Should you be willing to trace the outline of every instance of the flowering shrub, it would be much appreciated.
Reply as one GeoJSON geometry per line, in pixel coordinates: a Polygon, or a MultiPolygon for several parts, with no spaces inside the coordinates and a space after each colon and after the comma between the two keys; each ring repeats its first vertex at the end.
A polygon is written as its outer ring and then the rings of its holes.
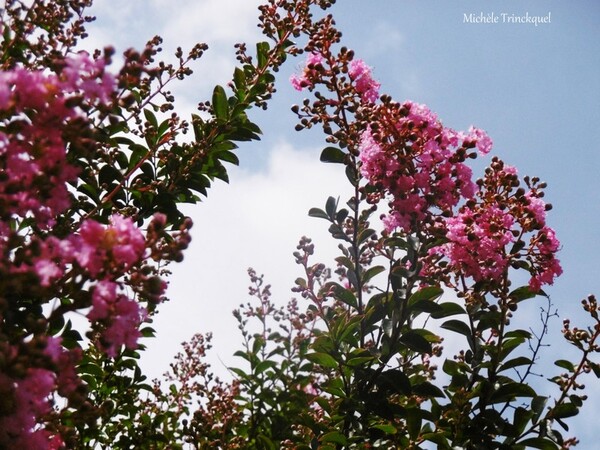
{"type": "Polygon", "coordinates": [[[564,438],[558,428],[569,431],[565,420],[577,414],[586,397],[578,392],[580,375],[592,371],[600,377],[600,366],[592,360],[600,331],[596,300],[592,297],[583,302],[593,324],[585,333],[566,322],[563,334],[582,354],[575,364],[561,358],[556,364],[568,372],[549,378],[559,388],[553,403],[528,382],[537,362],[551,315],[549,302],[542,310],[540,333],[511,324],[522,302],[546,296],[542,289],[563,272],[557,257],[560,245],[545,216],[552,207],[543,200],[545,184],[534,178],[519,178],[516,170],[495,156],[481,178],[475,180],[468,160],[491,153],[492,139],[482,130],[472,126],[466,133],[448,129],[428,107],[409,101],[399,103],[382,94],[367,65],[346,48],[332,50],[341,38],[329,15],[308,32],[307,59],[302,73],[291,78],[294,88],[314,91],[314,100],[292,108],[300,119],[297,130],[322,125],[328,145],[321,154],[321,161],[342,164],[355,193],[344,204],[330,196],[323,209],[312,208],[309,215],[326,220],[333,238],[339,241],[340,254],[335,271],[311,261],[314,248],[310,240],[303,237],[294,256],[305,273],[293,289],[308,304],[289,326],[268,300],[269,290],[251,289],[261,303],[255,309],[249,305],[245,316],[236,311],[244,341],[244,368],[233,368],[239,388],[237,407],[244,413],[228,436],[247,435],[249,448],[456,448],[483,449],[568,448],[576,444],[576,438],[564,438]],[[459,350],[449,356],[442,344],[450,337],[459,350]],[[304,409],[281,418],[281,412],[298,405],[304,401],[304,409]],[[522,276],[527,273],[528,285],[515,287],[511,283],[522,276]],[[372,216],[385,203],[380,225],[372,216]],[[299,336],[284,339],[276,327],[299,336]],[[299,386],[309,398],[292,397],[299,386]],[[252,333],[251,318],[262,332],[252,333]],[[286,437],[274,431],[283,429],[292,431],[286,437]],[[293,380],[287,377],[289,369],[296,371],[293,380]]]}
{"type": "MultiPolygon", "coordinates": [[[[84,14],[92,1],[52,2],[37,0],[26,5],[9,1],[1,11],[0,71],[0,448],[46,449],[89,448],[108,445],[112,448],[145,448],[139,439],[169,439],[162,437],[137,438],[133,423],[122,418],[137,416],[141,410],[141,393],[147,386],[138,366],[140,338],[154,335],[149,325],[166,293],[167,264],[183,260],[182,252],[189,245],[191,221],[180,212],[181,203],[195,203],[216,178],[228,181],[224,162],[237,164],[236,142],[256,140],[261,130],[249,120],[245,111],[254,106],[265,108],[274,90],[272,75],[289,55],[298,52],[288,38],[311,25],[311,7],[327,8],[329,1],[307,1],[295,9],[281,1],[265,5],[261,24],[269,41],[256,44],[256,55],[250,55],[242,43],[235,52],[240,65],[235,71],[229,95],[223,86],[216,86],[211,99],[201,103],[202,118],[194,114],[189,122],[172,112],[174,99],[167,86],[192,74],[188,63],[201,57],[207,46],[199,43],[185,56],[181,48],[175,53],[176,64],[155,61],[162,38],[153,37],[142,51],[126,50],[121,70],[111,70],[111,47],[91,54],[78,50],[78,41],[86,37],[84,24],[94,19],[84,14]],[[183,135],[190,131],[193,137],[184,142],[183,135]],[[285,20],[278,17],[281,11],[287,11],[285,20]]],[[[166,413],[157,420],[165,422],[172,416],[166,413]]]]}
{"type": "Polygon", "coordinates": [[[174,99],[165,86],[190,75],[189,62],[201,57],[207,47],[199,43],[186,55],[178,48],[174,64],[154,62],[162,39],[154,37],[142,51],[127,50],[121,70],[110,72],[112,50],[77,52],[77,41],[85,37],[86,9],[92,1],[50,2],[36,0],[28,6],[7,1],[2,24],[0,93],[0,449],[124,448],[161,449],[189,448],[324,449],[394,448],[543,449],[569,448],[578,442],[561,434],[586,399],[580,377],[587,372],[600,376],[600,365],[594,361],[600,329],[597,302],[593,295],[582,303],[593,324],[585,329],[563,322],[563,335],[579,352],[576,363],[560,358],[555,364],[566,371],[549,378],[559,389],[552,402],[529,383],[552,315],[549,304],[543,308],[541,332],[521,329],[511,321],[523,302],[546,296],[542,289],[563,272],[556,255],[561,246],[546,218],[545,185],[536,178],[519,178],[516,170],[494,156],[481,178],[475,180],[468,160],[491,153],[492,139],[477,127],[461,133],[446,127],[427,106],[383,96],[369,66],[344,47],[331,15],[315,18],[312,10],[332,6],[328,0],[270,0],[260,8],[259,25],[270,42],[257,43],[255,57],[240,43],[230,94],[220,85],[189,122],[172,113],[174,99]],[[326,220],[341,252],[334,269],[312,262],[314,247],[310,239],[302,238],[294,255],[303,273],[292,290],[302,298],[277,308],[262,277],[250,270],[252,302],[234,312],[242,334],[241,367],[232,367],[233,382],[217,379],[203,359],[210,347],[210,335],[196,335],[172,364],[167,389],[158,381],[151,387],[138,365],[141,338],[155,334],[149,325],[166,293],[166,264],[182,261],[192,223],[180,210],[180,203],[197,201],[215,178],[228,180],[224,162],[237,163],[236,142],[258,139],[259,129],[245,114],[253,106],[265,108],[274,91],[274,74],[288,55],[308,54],[302,71],[290,79],[295,89],[313,91],[315,98],[293,108],[300,120],[297,130],[321,125],[328,145],[321,154],[322,161],[342,164],[354,192],[344,205],[332,197],[308,214],[326,220]],[[450,336],[459,348],[450,356],[442,344],[450,336]],[[528,283],[522,287],[511,285],[525,273],[528,283]],[[301,50],[290,39],[309,38],[301,50]],[[373,214],[382,207],[381,224],[373,214]]]}

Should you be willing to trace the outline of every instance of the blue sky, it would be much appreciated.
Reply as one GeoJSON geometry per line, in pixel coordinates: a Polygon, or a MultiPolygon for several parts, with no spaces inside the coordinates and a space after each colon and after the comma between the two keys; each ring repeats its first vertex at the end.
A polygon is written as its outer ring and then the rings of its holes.
{"type": "MultiPolygon", "coordinates": [[[[487,130],[495,143],[493,153],[518,168],[521,175],[538,176],[549,183],[546,200],[555,206],[548,217],[563,245],[560,256],[565,273],[548,291],[561,316],[580,317],[579,301],[590,293],[600,293],[600,240],[597,236],[600,217],[600,129],[600,3],[596,0],[338,0],[332,11],[343,34],[343,44],[351,48],[371,66],[384,91],[399,101],[409,99],[429,105],[450,128],[465,129],[472,124],[487,130]],[[489,24],[464,23],[464,14],[551,15],[551,23],[538,25],[501,23],[489,24]]],[[[149,344],[150,355],[145,363],[153,375],[161,374],[180,342],[198,331],[214,331],[216,351],[212,361],[221,373],[234,361],[230,356],[238,341],[231,310],[246,300],[246,267],[253,266],[267,277],[279,302],[288,301],[293,280],[299,275],[291,256],[298,238],[304,234],[314,237],[322,259],[329,263],[336,253],[321,222],[305,217],[309,207],[322,205],[328,195],[342,196],[347,189],[342,172],[318,162],[323,137],[318,132],[296,133],[290,107],[303,99],[286,81],[302,61],[290,61],[280,75],[277,95],[267,112],[252,115],[264,130],[263,142],[240,148],[241,167],[231,170],[231,185],[218,184],[205,202],[188,210],[195,222],[194,240],[184,263],[175,268],[170,289],[172,300],[157,318],[158,340],[149,344]]],[[[208,95],[214,83],[226,84],[233,66],[233,43],[243,40],[253,42],[261,37],[255,27],[257,0],[139,0],[127,2],[117,10],[109,0],[97,0],[98,21],[90,30],[90,46],[116,45],[120,49],[140,45],[156,33],[164,36],[166,50],[200,41],[208,42],[212,50],[197,64],[195,78],[176,91],[183,111],[192,111],[195,103],[208,95]]],[[[592,387],[588,404],[572,430],[583,438],[579,448],[593,448],[593,426],[600,411],[600,388],[592,387]]],[[[559,343],[561,320],[556,319],[547,360],[557,351],[569,351],[559,343]]],[[[538,323],[536,308],[532,308],[530,321],[538,323]]]]}

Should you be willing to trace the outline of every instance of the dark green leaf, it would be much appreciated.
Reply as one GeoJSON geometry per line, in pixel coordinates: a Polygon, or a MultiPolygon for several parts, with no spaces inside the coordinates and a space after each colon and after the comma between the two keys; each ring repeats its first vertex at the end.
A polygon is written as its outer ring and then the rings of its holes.
{"type": "Polygon", "coordinates": [[[258,68],[263,68],[267,65],[268,61],[268,55],[270,48],[268,42],[260,42],[256,44],[257,52],[257,62],[258,68]]]}
{"type": "Polygon", "coordinates": [[[509,402],[519,397],[535,397],[536,393],[534,389],[529,386],[530,385],[519,383],[514,382],[501,385],[492,395],[490,401],[493,403],[498,403],[509,402]]]}
{"type": "Polygon", "coordinates": [[[264,360],[259,363],[254,369],[254,373],[257,375],[269,369],[277,366],[277,362],[269,360],[264,360]]]}
{"type": "Polygon", "coordinates": [[[149,123],[150,125],[156,129],[158,128],[158,123],[156,117],[152,111],[146,108],[143,112],[146,119],[149,123]]]}
{"type": "Polygon", "coordinates": [[[448,320],[441,325],[441,329],[442,328],[461,334],[468,337],[471,337],[471,330],[469,326],[464,322],[457,320],[448,320]]]}
{"type": "Polygon", "coordinates": [[[600,378],[600,364],[599,364],[589,361],[588,363],[590,367],[591,367],[595,375],[599,378],[600,378]]]}
{"type": "Polygon", "coordinates": [[[400,335],[399,342],[403,344],[411,350],[421,353],[429,353],[433,350],[430,342],[418,333],[412,330],[400,335]]]}
{"type": "Polygon", "coordinates": [[[534,415],[531,422],[536,423],[543,412],[548,400],[548,397],[542,396],[537,396],[533,398],[531,404],[531,408],[534,413],[534,415]]]}
{"type": "Polygon", "coordinates": [[[229,118],[229,109],[226,92],[222,86],[216,85],[213,92],[212,103],[212,107],[216,118],[220,120],[225,121],[229,118]]]}
{"type": "Polygon", "coordinates": [[[386,434],[397,434],[397,429],[392,425],[380,424],[378,425],[374,425],[372,428],[379,430],[385,433],[386,434]]]}
{"type": "Polygon", "coordinates": [[[336,298],[340,300],[346,304],[356,309],[358,306],[357,298],[356,297],[351,290],[346,289],[340,285],[336,285],[335,294],[336,298]]]}
{"type": "Polygon", "coordinates": [[[463,307],[456,303],[452,302],[446,302],[438,304],[441,310],[431,313],[431,317],[437,319],[443,318],[454,315],[463,314],[467,314],[463,307]]]}
{"type": "Polygon", "coordinates": [[[277,448],[275,444],[266,436],[262,434],[258,434],[258,441],[265,447],[262,447],[271,450],[277,450],[277,448]]]}
{"type": "Polygon", "coordinates": [[[554,364],[559,367],[563,368],[569,371],[570,372],[574,372],[575,369],[574,364],[567,360],[562,359],[561,360],[557,360],[554,364]]]}
{"type": "Polygon", "coordinates": [[[409,395],[411,394],[411,387],[410,380],[405,373],[397,369],[391,369],[384,372],[377,378],[376,383],[379,388],[383,391],[396,394],[409,395]]]}
{"type": "Polygon", "coordinates": [[[529,286],[522,286],[514,290],[509,294],[510,298],[518,302],[535,297],[537,293],[532,291],[529,286]]]}
{"type": "Polygon", "coordinates": [[[438,298],[443,294],[443,289],[439,287],[432,286],[423,288],[416,292],[411,295],[408,302],[409,306],[420,301],[425,300],[434,301],[438,298]]]}
{"type": "Polygon", "coordinates": [[[412,386],[412,390],[414,394],[421,396],[430,397],[445,397],[444,392],[440,388],[429,382],[423,382],[412,386]]]}
{"type": "Polygon", "coordinates": [[[522,357],[517,357],[510,360],[501,365],[499,369],[499,372],[510,369],[511,368],[532,364],[532,362],[530,358],[525,357],[521,356],[522,357]]]}
{"type": "Polygon", "coordinates": [[[327,368],[337,368],[339,365],[337,361],[330,355],[325,353],[310,353],[306,355],[307,359],[320,366],[327,368]]]}
{"type": "Polygon", "coordinates": [[[386,269],[382,266],[377,266],[369,268],[366,272],[364,272],[362,277],[363,285],[367,283],[374,277],[385,270],[386,269]]]}
{"type": "Polygon", "coordinates": [[[332,163],[343,163],[346,155],[343,151],[338,148],[334,147],[326,147],[322,152],[320,156],[321,162],[332,163]]]}
{"type": "Polygon", "coordinates": [[[345,436],[341,433],[337,431],[333,431],[323,435],[320,440],[323,443],[334,443],[342,445],[346,445],[347,444],[347,440],[345,436]]]}
{"type": "Polygon", "coordinates": [[[329,216],[322,210],[318,208],[311,208],[308,213],[309,216],[312,217],[320,218],[324,219],[329,220],[329,216]]]}
{"type": "Polygon", "coordinates": [[[554,419],[558,419],[571,417],[576,415],[579,413],[579,409],[572,403],[562,403],[551,409],[550,413],[550,417],[554,419]]]}
{"type": "Polygon", "coordinates": [[[329,218],[333,221],[335,218],[337,206],[337,200],[333,197],[329,196],[326,202],[325,212],[326,211],[329,218]]]}

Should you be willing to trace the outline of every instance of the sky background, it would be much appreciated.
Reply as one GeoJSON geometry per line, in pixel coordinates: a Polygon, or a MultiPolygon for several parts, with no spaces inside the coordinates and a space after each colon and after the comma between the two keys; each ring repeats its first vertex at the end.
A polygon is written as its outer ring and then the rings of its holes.
{"type": "MultiPolygon", "coordinates": [[[[555,205],[548,218],[563,245],[559,255],[565,272],[548,291],[561,317],[551,323],[553,328],[544,357],[551,364],[540,368],[547,377],[554,373],[551,363],[558,353],[571,351],[559,341],[562,317],[580,318],[580,300],[593,292],[600,294],[598,223],[600,219],[600,127],[600,2],[596,0],[340,0],[331,10],[343,35],[343,43],[372,66],[384,92],[401,101],[408,99],[428,105],[448,126],[461,131],[473,124],[486,130],[494,141],[493,153],[525,175],[537,176],[548,183],[545,200],[555,205]],[[550,24],[473,24],[464,22],[464,14],[552,15],[550,24]]],[[[210,359],[217,373],[227,376],[226,367],[238,363],[231,355],[241,342],[231,311],[248,300],[246,268],[252,266],[273,285],[274,300],[281,305],[291,298],[293,281],[300,273],[291,256],[302,234],[314,238],[318,259],[331,265],[337,248],[327,237],[326,222],[307,217],[309,207],[322,206],[329,195],[345,197],[349,190],[340,167],[319,163],[319,153],[325,145],[319,132],[295,133],[291,105],[302,101],[304,94],[292,90],[287,78],[301,67],[302,60],[290,60],[278,76],[277,93],[268,110],[251,114],[264,131],[263,141],[240,147],[241,166],[230,170],[231,184],[216,183],[207,200],[186,210],[194,221],[192,244],[182,264],[174,266],[169,293],[172,301],[164,305],[154,324],[159,337],[149,342],[143,364],[152,378],[163,373],[182,342],[197,332],[213,332],[215,349],[210,359]]],[[[97,0],[92,11],[99,19],[88,28],[90,49],[112,44],[120,51],[132,46],[139,48],[156,33],[164,38],[165,59],[169,59],[177,45],[189,50],[195,42],[207,42],[211,49],[194,67],[195,75],[175,90],[180,110],[186,116],[198,102],[209,97],[214,85],[228,83],[235,63],[233,44],[242,40],[252,44],[261,38],[257,24],[257,0],[97,0]]],[[[589,377],[588,402],[570,430],[581,438],[580,449],[593,449],[600,410],[600,387],[589,377]]],[[[534,328],[538,323],[538,304],[528,308],[525,318],[534,328]]],[[[480,159],[478,168],[489,161],[490,156],[480,159]]]]}

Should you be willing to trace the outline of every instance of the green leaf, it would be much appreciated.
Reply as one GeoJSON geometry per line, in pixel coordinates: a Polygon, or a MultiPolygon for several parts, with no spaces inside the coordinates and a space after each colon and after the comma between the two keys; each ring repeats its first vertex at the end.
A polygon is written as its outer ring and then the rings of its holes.
{"type": "Polygon", "coordinates": [[[246,86],[246,76],[244,71],[238,67],[236,67],[234,71],[234,75],[233,78],[235,87],[239,90],[244,89],[246,86]]]}
{"type": "Polygon", "coordinates": [[[423,396],[428,397],[445,397],[444,392],[438,387],[431,383],[426,381],[412,386],[412,390],[415,395],[423,396]]]}
{"type": "Polygon", "coordinates": [[[314,353],[310,353],[306,355],[307,359],[320,366],[327,368],[337,368],[339,365],[337,361],[330,355],[325,353],[320,353],[316,352],[314,353]]]}
{"type": "Polygon", "coordinates": [[[502,384],[492,395],[490,401],[493,403],[497,403],[510,402],[516,398],[523,397],[535,397],[536,393],[534,389],[529,386],[530,385],[520,383],[512,382],[513,383],[502,384]]]}
{"type": "Polygon", "coordinates": [[[264,447],[270,450],[276,450],[277,448],[273,441],[266,436],[262,434],[260,434],[256,437],[258,437],[258,441],[262,443],[264,447]]]}
{"type": "Polygon", "coordinates": [[[392,425],[382,424],[378,424],[380,425],[375,425],[371,428],[379,430],[385,433],[386,434],[396,434],[397,432],[397,428],[392,425]]]}
{"type": "Polygon", "coordinates": [[[337,201],[335,198],[330,196],[327,200],[325,210],[327,214],[329,219],[334,220],[335,218],[337,206],[337,201]]]}
{"type": "Polygon", "coordinates": [[[105,184],[109,185],[116,181],[121,181],[122,175],[120,171],[113,166],[107,164],[100,169],[99,176],[99,181],[100,185],[105,184]]]}
{"type": "Polygon", "coordinates": [[[599,364],[589,361],[588,363],[591,368],[596,376],[599,378],[600,378],[600,364],[599,364]]]}
{"type": "Polygon", "coordinates": [[[345,158],[346,154],[338,148],[334,147],[327,147],[321,152],[320,159],[321,162],[332,163],[344,163],[345,158]]]}
{"type": "Polygon", "coordinates": [[[411,350],[421,353],[431,353],[432,349],[431,343],[421,335],[413,330],[412,330],[400,335],[399,342],[403,344],[411,350]]]}
{"type": "Polygon", "coordinates": [[[411,295],[408,301],[409,306],[420,301],[426,300],[430,301],[434,301],[438,298],[443,294],[443,289],[439,287],[433,286],[423,288],[416,292],[411,295]]]}
{"type": "Polygon", "coordinates": [[[213,92],[212,102],[212,106],[215,116],[218,120],[227,121],[229,117],[229,108],[227,98],[227,96],[223,87],[219,85],[216,85],[213,92]]]}
{"type": "Polygon", "coordinates": [[[532,419],[532,423],[536,423],[542,414],[547,403],[549,397],[541,396],[537,396],[532,399],[531,408],[534,413],[532,419]]]}
{"type": "Polygon", "coordinates": [[[354,308],[358,308],[358,302],[356,297],[353,292],[345,288],[338,284],[335,284],[335,290],[334,292],[337,299],[350,306],[354,308]]]}
{"type": "Polygon", "coordinates": [[[466,312],[463,307],[456,303],[452,302],[446,302],[438,304],[441,310],[431,313],[431,317],[435,319],[439,319],[451,316],[453,315],[466,314],[466,312]]]}
{"type": "Polygon", "coordinates": [[[156,117],[152,111],[146,108],[143,112],[146,119],[153,128],[158,129],[158,123],[156,117]]]}
{"type": "Polygon", "coordinates": [[[268,61],[268,53],[270,49],[268,42],[260,42],[256,44],[257,52],[257,62],[258,68],[263,68],[267,65],[268,61]]]}
{"type": "Polygon", "coordinates": [[[563,368],[569,371],[570,372],[574,372],[575,369],[574,364],[567,360],[562,359],[561,360],[557,360],[554,364],[559,367],[563,368]]]}
{"type": "Polygon", "coordinates": [[[471,328],[466,323],[459,320],[448,320],[441,325],[441,329],[442,328],[461,334],[468,337],[471,337],[471,328]]]}
{"type": "Polygon", "coordinates": [[[259,364],[258,363],[254,369],[254,373],[257,375],[269,369],[277,366],[277,362],[269,360],[263,360],[265,361],[261,361],[259,364]]]}
{"type": "Polygon", "coordinates": [[[562,403],[551,409],[550,414],[550,418],[555,419],[560,419],[574,416],[579,413],[579,409],[572,403],[562,403]]]}
{"type": "Polygon", "coordinates": [[[415,408],[409,408],[406,413],[406,420],[407,428],[409,435],[411,439],[416,440],[420,434],[422,421],[422,410],[415,408]]]}
{"type": "Polygon", "coordinates": [[[311,208],[308,213],[309,216],[312,217],[320,218],[324,219],[329,220],[329,216],[322,210],[318,208],[311,208]]]}
{"type": "Polygon", "coordinates": [[[368,270],[364,272],[362,278],[363,284],[367,283],[374,277],[385,270],[386,269],[382,266],[375,266],[368,269],[368,270]]]}
{"type": "Polygon", "coordinates": [[[517,302],[532,298],[538,295],[538,293],[532,291],[529,286],[522,286],[512,291],[509,295],[510,298],[517,302]]]}
{"type": "Polygon", "coordinates": [[[532,362],[530,358],[525,357],[521,356],[522,357],[517,357],[510,360],[501,365],[499,369],[499,372],[510,369],[511,368],[532,364],[532,362]]]}
{"type": "Polygon", "coordinates": [[[384,372],[376,379],[376,383],[379,388],[384,391],[393,393],[395,394],[410,395],[412,391],[410,381],[407,375],[399,369],[391,369],[384,372]]]}
{"type": "Polygon", "coordinates": [[[334,431],[327,433],[321,437],[320,441],[323,443],[335,443],[341,445],[347,445],[347,440],[345,436],[341,433],[337,431],[334,431]]]}
{"type": "Polygon", "coordinates": [[[516,437],[522,434],[530,420],[534,414],[533,411],[527,409],[523,407],[516,407],[513,418],[513,424],[516,429],[516,433],[512,437],[516,437]]]}

